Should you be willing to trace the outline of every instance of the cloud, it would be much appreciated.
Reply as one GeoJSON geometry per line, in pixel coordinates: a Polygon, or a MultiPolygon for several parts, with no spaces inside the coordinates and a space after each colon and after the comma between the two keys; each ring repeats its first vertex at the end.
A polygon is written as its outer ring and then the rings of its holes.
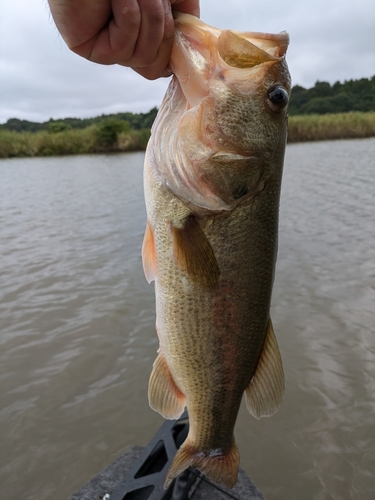
{"type": "Polygon", "coordinates": [[[30,3],[25,8],[19,0],[5,0],[0,15],[6,14],[7,22],[3,21],[0,56],[1,86],[0,123],[12,117],[37,121],[69,116],[89,117],[105,113],[124,111],[147,111],[160,103],[167,85],[166,79],[153,82],[145,80],[128,68],[117,66],[101,66],[87,61],[68,50],[57,31],[45,6],[40,4],[38,9],[30,3]],[[16,26],[14,31],[9,28],[16,26]]]}
{"type": "MultiPolygon", "coordinates": [[[[86,117],[121,111],[144,112],[160,104],[168,82],[164,79],[149,82],[127,68],[116,66],[102,66],[88,62],[68,50],[58,33],[50,15],[46,0],[0,0],[0,124],[12,117],[37,121],[69,116],[86,117]]],[[[218,27],[246,31],[278,32],[284,30],[289,31],[291,42],[287,56],[294,83],[309,87],[317,80],[333,82],[374,76],[375,72],[375,45],[373,41],[373,24],[375,17],[375,0],[340,0],[317,0],[313,2],[305,0],[285,0],[279,3],[272,0],[233,0],[229,2],[219,2],[215,0],[201,0],[201,15],[203,20],[218,27]]]]}

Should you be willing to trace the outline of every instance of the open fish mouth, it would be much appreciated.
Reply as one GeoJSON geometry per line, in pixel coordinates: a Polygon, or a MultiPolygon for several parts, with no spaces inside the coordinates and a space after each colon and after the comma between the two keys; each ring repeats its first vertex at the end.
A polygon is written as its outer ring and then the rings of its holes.
{"type": "Polygon", "coordinates": [[[254,38],[254,36],[240,35],[230,30],[226,30],[221,33],[218,39],[217,46],[219,54],[225,63],[232,67],[241,68],[250,68],[269,61],[277,61],[284,54],[280,54],[281,48],[284,49],[284,46],[269,44],[264,49],[259,47],[256,42],[260,45],[264,45],[264,40],[262,37],[254,38]],[[273,55],[276,51],[279,55],[273,55]]]}
{"type": "Polygon", "coordinates": [[[194,106],[200,98],[207,94],[209,82],[214,78],[228,81],[249,78],[256,84],[262,81],[266,72],[270,66],[281,61],[284,57],[289,43],[289,35],[285,32],[274,34],[251,32],[240,32],[229,30],[220,30],[204,23],[195,17],[185,14],[178,14],[175,21],[176,27],[176,45],[171,58],[171,66],[181,85],[184,93],[190,105],[194,106]],[[241,76],[237,71],[241,70],[241,76]]]}
{"type": "Polygon", "coordinates": [[[279,58],[285,55],[289,42],[289,35],[284,31],[278,34],[274,34],[259,32],[242,32],[231,30],[221,30],[204,23],[197,18],[184,14],[177,13],[175,21],[176,28],[188,38],[195,41],[195,48],[207,49],[210,45],[216,48],[222,58],[228,65],[238,67],[250,67],[269,59],[269,57],[279,58]],[[212,43],[216,38],[217,44],[212,43]]]}

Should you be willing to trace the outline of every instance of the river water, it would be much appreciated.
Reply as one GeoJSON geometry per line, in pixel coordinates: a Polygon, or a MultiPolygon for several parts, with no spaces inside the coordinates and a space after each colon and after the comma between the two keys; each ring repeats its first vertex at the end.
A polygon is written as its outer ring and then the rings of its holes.
{"type": "MultiPolygon", "coordinates": [[[[0,160],[0,281],[1,285],[0,336],[0,480],[2,496],[8,500],[64,500],[112,461],[134,445],[146,445],[164,420],[147,406],[147,382],[157,350],[153,289],[143,278],[140,251],[145,224],[145,214],[142,189],[142,153],[131,154],[0,160]]],[[[286,377],[286,393],[280,411],[271,418],[255,421],[242,406],[235,431],[241,454],[241,465],[269,500],[373,500],[375,488],[375,174],[375,139],[297,144],[287,146],[281,208],[279,255],[271,314],[283,358],[286,377]]]]}

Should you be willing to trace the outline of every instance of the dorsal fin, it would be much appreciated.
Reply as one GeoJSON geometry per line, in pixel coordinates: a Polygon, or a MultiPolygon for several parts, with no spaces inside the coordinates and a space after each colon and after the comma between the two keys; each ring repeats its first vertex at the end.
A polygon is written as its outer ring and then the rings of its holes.
{"type": "Polygon", "coordinates": [[[258,419],[263,416],[270,416],[277,411],[281,403],[285,388],[284,381],[284,376],[281,357],[274,332],[271,320],[270,318],[268,325],[267,335],[262,353],[254,376],[245,391],[246,406],[251,414],[258,419]]]}

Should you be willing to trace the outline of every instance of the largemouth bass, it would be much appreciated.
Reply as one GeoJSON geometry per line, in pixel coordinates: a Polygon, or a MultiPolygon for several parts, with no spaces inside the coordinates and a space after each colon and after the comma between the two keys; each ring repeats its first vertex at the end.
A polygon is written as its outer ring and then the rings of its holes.
{"type": "Polygon", "coordinates": [[[279,198],[287,130],[287,108],[290,91],[290,78],[284,56],[289,42],[287,34],[242,33],[214,28],[189,15],[179,15],[176,20],[176,35],[170,63],[174,74],[153,127],[146,154],[144,175],[145,195],[148,221],[142,251],[144,269],[148,282],[155,281],[156,309],[156,325],[160,346],[149,382],[149,401],[151,407],[169,419],[178,418],[187,406],[190,425],[189,434],[177,453],[167,476],[165,487],[188,466],[196,467],[211,479],[230,488],[236,483],[240,456],[234,440],[233,432],[243,393],[249,412],[257,418],[275,413],[285,392],[281,358],[269,314],[277,248],[279,198]]]}

